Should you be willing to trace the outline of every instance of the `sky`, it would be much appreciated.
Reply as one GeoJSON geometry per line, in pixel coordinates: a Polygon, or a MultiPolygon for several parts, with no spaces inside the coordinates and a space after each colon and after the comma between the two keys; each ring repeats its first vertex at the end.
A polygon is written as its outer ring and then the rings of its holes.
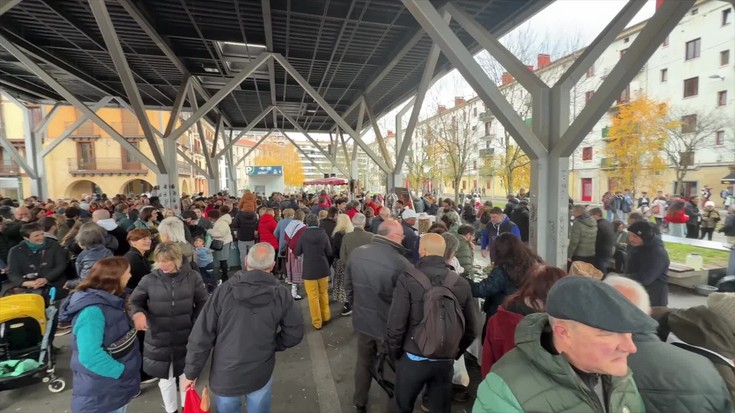
{"type": "MultiPolygon", "coordinates": [[[[628,0],[557,0],[500,40],[506,45],[528,35],[547,45],[550,50],[546,51],[555,59],[562,56],[552,56],[558,51],[570,52],[588,45],[624,6],[628,0]]],[[[422,111],[422,116],[435,108],[437,104],[444,104],[448,107],[453,107],[454,96],[462,96],[468,99],[476,95],[457,71],[453,70],[437,82],[428,93],[422,111]]],[[[634,18],[629,25],[633,25],[651,17],[655,11],[655,0],[648,0],[643,8],[634,18]]],[[[404,105],[400,105],[397,109],[386,115],[379,124],[385,128],[395,130],[395,115],[404,105]]],[[[371,131],[366,134],[364,140],[370,142],[375,139],[371,131]]],[[[535,64],[535,61],[530,61],[526,64],[535,64]]],[[[404,122],[409,118],[406,114],[404,122]]]]}

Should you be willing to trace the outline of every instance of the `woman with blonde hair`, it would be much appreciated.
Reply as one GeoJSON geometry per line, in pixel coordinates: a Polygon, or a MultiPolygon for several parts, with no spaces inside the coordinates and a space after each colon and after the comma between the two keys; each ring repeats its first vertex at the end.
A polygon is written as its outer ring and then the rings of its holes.
{"type": "Polygon", "coordinates": [[[174,210],[170,208],[164,208],[162,216],[163,214],[164,219],[167,218],[172,217],[176,217],[176,214],[174,210]]]}
{"type": "MultiPolygon", "coordinates": [[[[178,411],[176,378],[183,379],[187,340],[197,316],[204,305],[209,295],[199,273],[189,265],[184,265],[184,259],[179,243],[169,241],[159,244],[155,250],[156,259],[153,271],[142,279],[134,290],[130,298],[131,311],[135,329],[146,332],[143,356],[143,371],[151,376],[159,378],[159,384],[166,412],[173,413],[178,411]]],[[[181,403],[183,407],[185,389],[180,389],[181,403]]]]}
{"type": "MultiPolygon", "coordinates": [[[[344,279],[346,264],[346,260],[339,256],[342,245],[343,238],[346,234],[354,231],[354,227],[349,216],[345,214],[338,214],[336,221],[336,225],[331,235],[330,233],[332,252],[334,273],[333,284],[333,296],[336,301],[346,304],[348,302],[345,290],[344,279]]],[[[348,307],[345,306],[344,310],[348,307]]]]}

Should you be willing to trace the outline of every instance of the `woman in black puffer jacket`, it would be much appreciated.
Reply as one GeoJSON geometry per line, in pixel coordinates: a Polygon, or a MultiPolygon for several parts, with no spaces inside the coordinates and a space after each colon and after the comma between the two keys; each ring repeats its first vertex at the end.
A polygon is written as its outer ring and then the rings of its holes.
{"type": "MultiPolygon", "coordinates": [[[[180,246],[173,242],[162,242],[155,250],[156,261],[154,270],[143,278],[133,292],[130,299],[135,327],[140,331],[146,331],[143,358],[143,371],[151,376],[160,378],[159,384],[166,412],[171,413],[178,411],[176,384],[176,377],[183,375],[188,337],[198,314],[208,298],[207,290],[198,271],[193,270],[190,264],[184,260],[180,246]]],[[[181,388],[182,405],[185,389],[181,388]]]]}

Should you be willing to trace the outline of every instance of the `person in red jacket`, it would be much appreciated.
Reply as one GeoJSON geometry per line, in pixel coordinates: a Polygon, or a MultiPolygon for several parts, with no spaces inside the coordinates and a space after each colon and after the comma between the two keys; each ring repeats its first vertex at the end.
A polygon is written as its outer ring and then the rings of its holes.
{"type": "Polygon", "coordinates": [[[275,237],[274,232],[276,228],[277,223],[274,217],[274,210],[271,208],[267,208],[262,216],[259,221],[258,226],[258,230],[259,242],[266,242],[272,245],[275,251],[279,251],[279,240],[275,237]]]}
{"type": "Polygon", "coordinates": [[[530,269],[516,293],[508,297],[503,305],[499,306],[497,312],[487,320],[487,330],[482,349],[481,373],[483,380],[490,371],[493,365],[504,355],[515,347],[515,331],[517,326],[526,315],[533,313],[541,313],[546,311],[546,300],[548,292],[557,281],[568,274],[558,267],[539,264],[530,269]]]}
{"type": "Polygon", "coordinates": [[[669,208],[666,215],[665,214],[664,219],[668,224],[668,235],[682,238],[686,236],[686,225],[689,221],[689,217],[685,212],[686,203],[680,199],[676,199],[669,208]]]}

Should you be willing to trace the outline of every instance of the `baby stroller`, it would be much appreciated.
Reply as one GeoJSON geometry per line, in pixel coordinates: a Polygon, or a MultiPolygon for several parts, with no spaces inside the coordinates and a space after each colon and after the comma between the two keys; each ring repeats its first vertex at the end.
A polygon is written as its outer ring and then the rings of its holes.
{"type": "MultiPolygon", "coordinates": [[[[21,293],[0,298],[0,391],[15,389],[40,382],[47,383],[49,391],[56,393],[63,391],[66,386],[65,381],[55,375],[55,363],[50,347],[50,338],[53,321],[57,314],[57,309],[53,304],[46,307],[44,296],[33,293],[21,293]]],[[[49,293],[49,299],[52,304],[56,294],[55,288],[50,288],[49,293]]]]}

